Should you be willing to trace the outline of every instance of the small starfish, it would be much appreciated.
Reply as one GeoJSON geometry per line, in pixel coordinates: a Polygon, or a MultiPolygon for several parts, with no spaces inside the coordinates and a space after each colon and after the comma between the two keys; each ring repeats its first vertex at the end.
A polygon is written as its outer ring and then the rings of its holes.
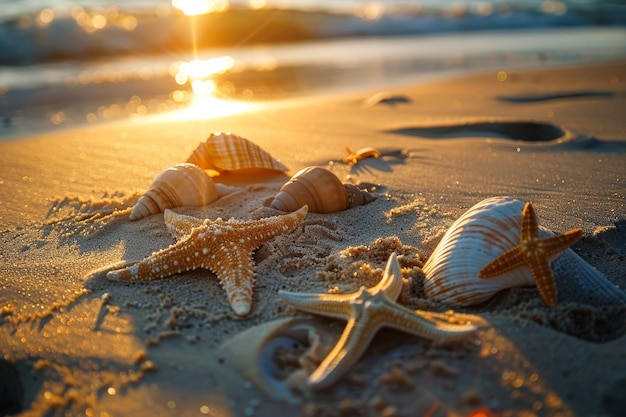
{"type": "Polygon", "coordinates": [[[335,346],[308,379],[308,384],[313,388],[325,388],[332,384],[354,364],[363,353],[377,331],[383,327],[390,327],[428,339],[445,341],[462,339],[477,329],[472,324],[456,325],[441,321],[436,323],[424,312],[411,310],[395,302],[402,289],[402,279],[400,266],[395,253],[391,253],[382,280],[372,288],[361,287],[359,291],[351,294],[308,294],[279,291],[279,295],[289,303],[298,309],[312,313],[347,320],[346,328],[335,346]]]}
{"type": "Polygon", "coordinates": [[[279,235],[293,231],[306,216],[308,209],[306,205],[293,213],[249,221],[221,220],[204,220],[166,210],[164,214],[164,220],[171,234],[177,239],[176,243],[162,250],[155,252],[137,264],[107,273],[107,278],[116,281],[135,281],[162,278],[198,268],[210,269],[218,276],[225,290],[233,311],[240,316],[246,316],[251,310],[254,264],[252,258],[252,252],[266,242],[279,235]]]}
{"type": "Polygon", "coordinates": [[[537,216],[531,203],[527,202],[522,212],[520,239],[520,244],[514,248],[502,254],[481,269],[477,275],[481,278],[487,278],[496,276],[525,265],[529,267],[541,296],[547,305],[552,306],[557,303],[557,290],[550,263],[562,252],[571,246],[583,236],[583,231],[579,228],[571,230],[563,234],[543,239],[539,237],[539,230],[537,216]]]}

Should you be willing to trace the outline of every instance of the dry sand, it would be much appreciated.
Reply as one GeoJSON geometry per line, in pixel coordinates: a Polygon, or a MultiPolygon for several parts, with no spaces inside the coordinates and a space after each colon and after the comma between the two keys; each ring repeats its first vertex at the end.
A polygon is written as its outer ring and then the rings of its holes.
{"type": "MultiPolygon", "coordinates": [[[[410,308],[444,312],[450,308],[423,297],[421,267],[447,228],[469,207],[488,196],[507,195],[533,202],[543,225],[559,233],[580,226],[586,235],[573,249],[621,288],[626,288],[626,123],[626,62],[595,66],[482,74],[398,88],[372,98],[377,91],[320,100],[299,100],[249,113],[206,121],[143,119],[66,131],[0,144],[0,213],[1,235],[0,304],[1,400],[20,398],[14,377],[23,384],[23,415],[152,416],[316,415],[453,416],[518,416],[626,415],[626,305],[593,307],[571,302],[546,308],[534,288],[508,290],[483,307],[454,309],[482,327],[468,342],[446,347],[390,330],[381,331],[353,370],[328,391],[290,393],[284,378],[296,369],[303,344],[289,342],[278,357],[257,345],[275,321],[299,316],[298,323],[317,329],[328,350],[343,329],[342,321],[310,317],[293,310],[277,298],[277,291],[351,292],[379,281],[388,254],[398,252],[407,284],[399,300],[410,308]],[[230,130],[253,141],[290,167],[289,176],[307,165],[327,165],[344,181],[373,186],[378,199],[370,204],[334,214],[310,214],[294,234],[280,237],[258,249],[253,312],[247,319],[235,318],[213,273],[197,271],[150,283],[126,284],[107,281],[104,272],[120,262],[135,262],[173,242],[159,214],[136,222],[115,218],[107,223],[92,215],[105,215],[117,207],[128,207],[163,168],[183,161],[210,132],[230,130]],[[378,147],[385,156],[349,166],[340,162],[346,148],[378,147]],[[265,389],[257,385],[250,371],[257,366],[270,372],[265,389]]],[[[265,198],[275,193],[289,175],[255,175],[222,175],[215,179],[244,188],[206,207],[179,209],[195,216],[252,218],[265,198]]]]}

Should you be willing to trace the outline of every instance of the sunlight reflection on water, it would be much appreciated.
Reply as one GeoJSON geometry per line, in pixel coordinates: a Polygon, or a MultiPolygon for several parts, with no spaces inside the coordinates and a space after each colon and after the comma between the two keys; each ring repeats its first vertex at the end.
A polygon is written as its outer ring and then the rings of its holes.
{"type": "Polygon", "coordinates": [[[172,65],[170,72],[174,77],[178,85],[183,85],[189,83],[193,92],[195,97],[211,97],[215,91],[216,85],[213,77],[218,74],[222,74],[231,69],[234,63],[234,59],[230,56],[221,57],[204,60],[195,60],[187,62],[178,62],[172,65]]]}

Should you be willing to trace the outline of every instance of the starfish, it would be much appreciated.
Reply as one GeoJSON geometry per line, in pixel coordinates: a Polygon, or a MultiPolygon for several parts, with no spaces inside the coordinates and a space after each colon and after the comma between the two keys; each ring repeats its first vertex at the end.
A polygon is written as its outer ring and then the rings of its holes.
{"type": "Polygon", "coordinates": [[[293,213],[256,220],[248,221],[223,220],[219,218],[213,221],[208,219],[204,220],[166,210],[164,214],[164,220],[170,232],[177,240],[175,244],[152,254],[137,264],[107,273],[107,278],[116,281],[136,281],[162,278],[198,268],[209,269],[215,273],[222,283],[233,311],[240,317],[249,314],[251,308],[254,264],[252,258],[252,252],[266,242],[279,235],[293,231],[306,216],[308,209],[306,205],[293,213]]]}
{"type": "Polygon", "coordinates": [[[403,285],[400,266],[395,253],[391,253],[382,280],[375,286],[369,289],[363,286],[357,292],[350,294],[310,294],[279,291],[280,296],[296,308],[304,311],[329,317],[347,320],[347,324],[338,342],[308,379],[308,385],[316,389],[323,389],[333,384],[353,365],[364,352],[378,330],[383,327],[390,327],[428,339],[442,341],[459,340],[476,331],[476,326],[469,324],[453,324],[441,321],[436,322],[429,318],[427,313],[409,309],[395,302],[401,291],[403,285]]]}
{"type": "Polygon", "coordinates": [[[551,262],[562,252],[571,246],[583,236],[583,231],[579,228],[573,229],[563,234],[541,239],[539,232],[538,219],[531,203],[527,202],[522,212],[520,239],[520,244],[502,254],[481,269],[477,275],[481,278],[493,277],[525,265],[529,267],[541,296],[547,305],[552,306],[557,303],[557,292],[556,285],[551,268],[551,262]]]}

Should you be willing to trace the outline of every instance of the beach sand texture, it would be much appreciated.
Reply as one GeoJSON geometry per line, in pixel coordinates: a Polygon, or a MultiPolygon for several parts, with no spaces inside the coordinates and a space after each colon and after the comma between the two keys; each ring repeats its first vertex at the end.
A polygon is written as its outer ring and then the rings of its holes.
{"type": "Polygon", "coordinates": [[[384,94],[376,91],[275,104],[257,111],[210,120],[177,120],[158,117],[110,123],[0,143],[0,222],[1,226],[0,311],[0,382],[5,385],[6,409],[27,415],[148,416],[160,415],[259,416],[281,415],[452,416],[626,416],[626,305],[591,306],[567,301],[547,308],[534,288],[509,289],[479,307],[455,308],[449,317],[479,325],[477,333],[464,342],[444,346],[394,330],[382,329],[355,366],[329,390],[308,390],[297,370],[308,339],[303,331],[281,338],[277,355],[262,342],[272,330],[289,323],[315,329],[321,341],[317,358],[334,345],[346,323],[297,312],[278,297],[278,291],[347,293],[377,284],[390,252],[397,252],[406,282],[398,301],[409,308],[444,313],[451,308],[424,297],[421,268],[449,226],[472,205],[488,197],[506,195],[533,202],[542,225],[558,234],[580,226],[586,235],[572,249],[621,288],[626,288],[626,63],[479,74],[395,88],[384,94]],[[133,222],[121,217],[106,218],[115,208],[129,208],[163,168],[183,162],[200,142],[214,131],[231,131],[256,143],[291,169],[288,173],[225,173],[215,180],[242,188],[207,206],[175,210],[201,218],[250,219],[269,213],[258,208],[294,173],[310,164],[328,167],[344,181],[368,186],[378,198],[372,203],[332,214],[309,213],[297,231],[270,241],[257,251],[252,313],[243,320],[234,314],[214,274],[203,269],[145,283],[120,283],[106,280],[106,272],[125,263],[134,263],[175,242],[164,226],[163,215],[155,215],[133,222]],[[346,147],[357,149],[372,146],[384,155],[349,165],[342,162],[346,147]]]}

